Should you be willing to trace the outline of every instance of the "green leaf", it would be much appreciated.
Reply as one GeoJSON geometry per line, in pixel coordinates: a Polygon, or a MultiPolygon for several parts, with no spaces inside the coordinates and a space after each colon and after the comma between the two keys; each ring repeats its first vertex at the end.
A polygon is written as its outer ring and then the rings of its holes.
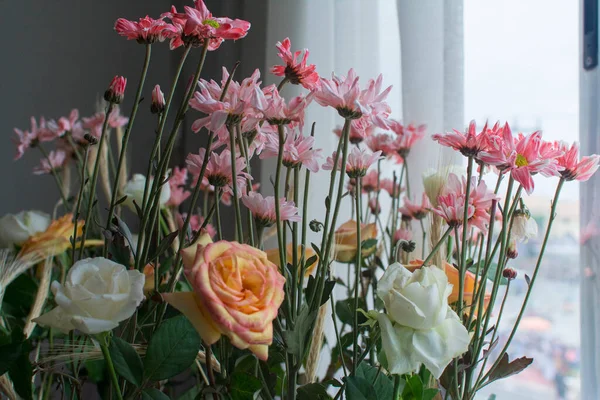
{"type": "Polygon", "coordinates": [[[150,340],[144,362],[144,376],[146,380],[157,381],[167,379],[176,375],[182,372],[189,367],[195,360],[200,348],[201,342],[197,332],[185,316],[179,316],[164,321],[154,334],[150,340]]]}
{"type": "Polygon", "coordinates": [[[408,400],[421,400],[423,397],[424,388],[421,379],[418,375],[412,375],[405,380],[405,385],[404,389],[402,393],[402,398],[408,400]]]}
{"type": "MultiPolygon", "coordinates": [[[[489,280],[494,281],[496,273],[498,267],[497,263],[491,263],[488,269],[486,276],[489,280]]],[[[479,270],[479,275],[483,276],[484,265],[485,261],[483,260],[480,262],[481,266],[479,270]]],[[[475,264],[468,268],[468,270],[475,274],[477,271],[477,264],[475,264]]],[[[508,282],[507,278],[501,277],[500,280],[499,284],[502,285],[506,285],[508,282]]]]}
{"type": "Polygon", "coordinates": [[[97,360],[91,360],[87,359],[84,363],[85,368],[87,372],[87,376],[90,382],[97,383],[103,381],[105,378],[105,363],[103,359],[97,360]]]}
{"type": "Polygon", "coordinates": [[[364,253],[369,251],[376,246],[378,242],[377,239],[373,238],[362,241],[361,247],[364,253]]]}
{"type": "Polygon", "coordinates": [[[30,343],[24,342],[21,347],[21,352],[19,356],[9,369],[8,374],[13,383],[14,388],[18,395],[25,400],[29,400],[33,398],[32,386],[33,368],[29,359],[30,343]]]}
{"type": "Polygon", "coordinates": [[[438,393],[439,391],[439,389],[433,388],[428,388],[424,390],[422,399],[425,400],[433,400],[438,393]]]}
{"type": "Polygon", "coordinates": [[[243,372],[234,372],[231,378],[230,392],[232,400],[253,400],[257,391],[259,391],[262,387],[260,380],[256,377],[250,374],[243,372]]]}
{"type": "Polygon", "coordinates": [[[22,350],[22,343],[21,342],[17,343],[11,343],[1,346],[0,347],[0,376],[7,372],[14,365],[21,354],[22,350]]]}
{"type": "Polygon", "coordinates": [[[116,372],[126,380],[131,383],[137,386],[141,386],[143,377],[143,365],[141,359],[136,351],[129,343],[118,337],[113,337],[109,345],[109,350],[116,372]]]}
{"type": "Polygon", "coordinates": [[[16,318],[23,318],[28,315],[37,293],[38,286],[31,276],[25,274],[21,274],[12,282],[6,288],[4,299],[2,306],[2,313],[11,315],[16,318]]]}
{"type": "Polygon", "coordinates": [[[372,366],[365,362],[362,362],[358,367],[356,371],[356,377],[362,377],[371,383],[378,399],[384,400],[393,398],[394,383],[385,373],[378,372],[378,368],[372,366]]]}
{"type": "MultiPolygon", "coordinates": [[[[348,299],[342,300],[337,301],[335,307],[336,314],[342,323],[348,324],[352,326],[354,319],[355,310],[354,305],[354,301],[353,297],[348,299]]],[[[368,319],[362,313],[358,313],[358,325],[365,323],[368,319]]],[[[358,304],[358,308],[367,309],[366,303],[363,298],[359,298],[358,304]]]]}
{"type": "Polygon", "coordinates": [[[533,362],[533,358],[521,357],[510,362],[508,356],[505,352],[500,361],[492,371],[490,371],[489,382],[505,378],[519,373],[525,369],[533,362]]]}
{"type": "Polygon", "coordinates": [[[179,234],[178,230],[174,232],[172,232],[168,235],[164,237],[154,254],[148,259],[151,260],[156,259],[156,258],[164,253],[171,245],[175,239],[179,234]]]}
{"type": "Polygon", "coordinates": [[[324,385],[319,383],[312,383],[301,386],[297,390],[297,400],[328,400],[332,398],[328,394],[326,389],[324,385]]]}
{"type": "Polygon", "coordinates": [[[346,378],[346,400],[379,400],[375,391],[374,390],[373,386],[369,381],[362,377],[356,376],[350,376],[346,378]]]}
{"type": "Polygon", "coordinates": [[[168,400],[170,399],[167,395],[160,391],[154,388],[147,388],[143,390],[142,395],[142,399],[145,400],[168,400]]]}
{"type": "Polygon", "coordinates": [[[317,315],[317,310],[311,311],[305,304],[297,317],[296,324],[293,330],[285,331],[283,333],[287,347],[286,349],[288,353],[293,354],[298,358],[302,358],[303,353],[306,349],[306,345],[309,341],[309,336],[314,321],[317,315]]]}

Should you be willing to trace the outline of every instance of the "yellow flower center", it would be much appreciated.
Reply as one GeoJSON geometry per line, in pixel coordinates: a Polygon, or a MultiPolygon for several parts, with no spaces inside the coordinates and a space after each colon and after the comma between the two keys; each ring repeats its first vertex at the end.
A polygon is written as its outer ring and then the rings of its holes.
{"type": "Polygon", "coordinates": [[[529,165],[528,161],[523,155],[519,154],[517,154],[516,158],[515,163],[517,167],[523,167],[529,165]]]}
{"type": "Polygon", "coordinates": [[[201,22],[205,25],[208,25],[214,28],[219,28],[220,24],[215,20],[211,19],[206,19],[201,22]]]}

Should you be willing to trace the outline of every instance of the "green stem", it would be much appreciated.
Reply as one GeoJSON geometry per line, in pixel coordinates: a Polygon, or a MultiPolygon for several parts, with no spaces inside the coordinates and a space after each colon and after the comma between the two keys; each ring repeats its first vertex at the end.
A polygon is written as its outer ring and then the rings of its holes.
{"type": "Polygon", "coordinates": [[[361,284],[362,249],[361,230],[361,190],[362,190],[361,186],[362,178],[357,176],[356,181],[355,193],[356,209],[356,226],[357,248],[355,264],[355,276],[354,299],[353,337],[353,356],[352,375],[356,373],[357,366],[358,346],[358,326],[359,310],[358,312],[359,304],[359,287],[361,284]]]}
{"type": "Polygon", "coordinates": [[[237,178],[236,157],[235,140],[235,136],[234,127],[228,124],[227,128],[229,133],[230,146],[231,162],[232,181],[231,183],[233,191],[233,202],[235,213],[236,239],[239,243],[243,241],[243,230],[240,206],[239,202],[238,191],[237,178]]]}
{"type": "MultiPolygon", "coordinates": [[[[119,183],[120,172],[124,165],[124,161],[126,157],[126,152],[130,135],[137,113],[150,61],[151,55],[151,44],[146,44],[146,50],[143,68],[133,105],[128,124],[122,139],[121,151],[115,173],[115,177],[113,185],[106,226],[107,231],[110,227],[111,221],[116,206],[117,194],[119,187],[119,183]]],[[[108,250],[108,237],[105,241],[105,245],[103,251],[105,258],[108,250]]]]}
{"type": "Polygon", "coordinates": [[[433,257],[435,255],[442,245],[444,245],[446,239],[450,234],[451,233],[453,228],[452,227],[448,227],[448,228],[442,236],[438,242],[431,251],[430,253],[425,260],[424,260],[422,265],[427,265],[427,264],[433,257]]]}
{"type": "Polygon", "coordinates": [[[64,190],[64,186],[61,179],[56,170],[52,165],[50,160],[49,155],[43,147],[42,145],[37,145],[44,157],[47,161],[50,168],[51,175],[52,175],[58,188],[62,203],[63,203],[64,207],[68,209],[68,202],[64,190]]]}
{"type": "Polygon", "coordinates": [[[74,264],[75,261],[76,243],[78,228],[78,221],[80,214],[81,204],[86,184],[87,184],[87,165],[89,150],[89,145],[86,145],[84,157],[82,163],[81,171],[80,186],[78,195],[73,216],[73,222],[74,226],[73,235],[72,249],[71,254],[71,260],[74,264]]]}
{"type": "Polygon", "coordinates": [[[463,313],[462,315],[464,296],[464,282],[467,268],[466,264],[467,248],[468,219],[469,207],[468,207],[471,188],[471,180],[473,169],[473,157],[468,157],[467,177],[466,188],[466,197],[464,201],[465,206],[464,211],[462,229],[463,227],[459,268],[459,289],[458,310],[462,322],[463,318],[463,313]]]}
{"type": "Polygon", "coordinates": [[[275,180],[274,185],[274,189],[276,221],[277,236],[280,262],[280,267],[282,271],[286,271],[286,251],[285,244],[283,241],[283,229],[285,228],[282,224],[280,216],[280,205],[279,201],[280,197],[280,181],[285,139],[284,125],[277,125],[279,145],[275,180]]]}
{"type": "Polygon", "coordinates": [[[392,399],[395,400],[400,400],[400,398],[401,392],[400,394],[401,384],[402,380],[400,375],[394,375],[394,390],[392,399]]]}
{"type": "Polygon", "coordinates": [[[111,358],[109,350],[107,345],[107,341],[109,338],[107,334],[102,334],[98,339],[101,349],[104,358],[106,363],[111,381],[116,391],[118,400],[123,400],[123,399],[117,376],[112,359],[111,358]]]}

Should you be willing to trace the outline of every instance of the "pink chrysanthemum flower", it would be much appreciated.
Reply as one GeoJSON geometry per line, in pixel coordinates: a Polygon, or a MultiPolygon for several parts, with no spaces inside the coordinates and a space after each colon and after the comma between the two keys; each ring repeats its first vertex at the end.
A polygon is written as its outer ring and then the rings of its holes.
{"type": "Polygon", "coordinates": [[[425,218],[432,207],[428,197],[427,197],[426,193],[423,193],[421,203],[412,202],[409,198],[405,196],[403,200],[403,206],[398,209],[401,214],[403,219],[415,219],[419,220],[425,218]]]}
{"type": "MultiPolygon", "coordinates": [[[[83,127],[90,130],[90,134],[96,138],[100,138],[105,117],[105,112],[98,112],[92,116],[83,118],[83,127]]],[[[121,115],[118,107],[115,107],[109,115],[108,123],[108,127],[112,128],[116,128],[124,126],[128,123],[128,118],[121,115]]],[[[75,139],[79,141],[84,141],[83,134],[82,133],[81,137],[73,135],[75,139]]]]}
{"type": "Polygon", "coordinates": [[[579,145],[576,141],[570,146],[564,142],[560,142],[555,145],[563,154],[556,159],[559,166],[563,168],[563,170],[559,172],[563,178],[568,181],[576,180],[581,181],[586,181],[598,170],[600,158],[598,155],[585,156],[579,159],[579,145]]]}
{"type": "Polygon", "coordinates": [[[177,207],[183,203],[191,194],[189,191],[185,190],[185,186],[187,181],[187,176],[188,174],[187,169],[175,167],[168,182],[170,189],[171,196],[166,204],[168,206],[177,207]]]}
{"type": "MultiPolygon", "coordinates": [[[[351,122],[350,127],[349,138],[349,142],[353,144],[358,144],[369,138],[373,133],[375,127],[368,118],[362,117],[351,122]]],[[[333,131],[336,136],[341,137],[342,133],[342,127],[338,126],[333,131]]]]}
{"type": "Polygon", "coordinates": [[[522,185],[528,194],[532,193],[534,188],[533,175],[539,173],[545,176],[557,176],[564,168],[557,163],[556,157],[561,156],[561,151],[543,142],[541,132],[537,131],[526,136],[521,134],[515,139],[507,123],[502,130],[502,136],[498,136],[490,145],[488,151],[481,152],[479,157],[481,161],[495,166],[502,172],[508,171],[513,179],[522,185]]]}
{"type": "Polygon", "coordinates": [[[467,207],[467,222],[469,226],[475,226],[483,232],[487,232],[487,224],[490,219],[489,211],[493,200],[497,200],[498,196],[488,190],[486,185],[483,179],[477,186],[476,182],[477,178],[472,176],[470,196],[466,205],[466,178],[459,179],[455,174],[450,173],[448,177],[448,181],[441,195],[437,198],[438,206],[431,210],[444,219],[449,226],[454,228],[462,225],[464,216],[465,207],[467,207]]]}
{"type": "Polygon", "coordinates": [[[408,155],[414,144],[425,136],[425,125],[415,126],[411,124],[405,127],[399,121],[393,120],[389,120],[389,129],[396,134],[396,138],[394,139],[391,147],[397,154],[397,161],[402,162],[408,155]]]}
{"type": "Polygon", "coordinates": [[[195,7],[191,7],[185,6],[185,13],[178,13],[174,5],[170,11],[161,15],[161,17],[165,17],[170,19],[174,28],[174,32],[171,36],[170,48],[174,49],[188,43],[196,47],[203,45],[205,40],[209,40],[208,50],[216,50],[224,40],[236,40],[245,37],[250,27],[250,23],[246,21],[237,19],[233,20],[226,17],[214,17],[206,7],[202,0],[195,0],[195,7]]]}
{"type": "Polygon", "coordinates": [[[48,154],[48,158],[44,158],[40,160],[40,165],[34,168],[33,173],[37,175],[48,174],[59,169],[65,165],[67,160],[67,154],[61,150],[52,151],[48,154]]]}
{"type": "Polygon", "coordinates": [[[383,157],[387,157],[395,152],[394,141],[393,137],[385,133],[378,133],[370,136],[366,138],[366,143],[369,148],[374,152],[381,151],[383,157]]]}
{"type": "MultiPolygon", "coordinates": [[[[287,129],[287,136],[284,143],[283,152],[283,165],[290,168],[294,168],[302,165],[312,172],[316,173],[319,169],[318,161],[321,157],[322,149],[313,149],[314,141],[314,137],[306,137],[301,134],[297,134],[291,129],[287,129]]],[[[275,135],[268,135],[265,145],[260,157],[262,159],[277,157],[279,152],[279,138],[275,135]]]]}
{"type": "MultiPolygon", "coordinates": [[[[233,183],[231,159],[231,153],[227,148],[219,154],[211,152],[206,169],[203,184],[207,183],[216,187],[222,188],[225,193],[233,194],[233,183]]],[[[246,166],[246,160],[241,157],[236,157],[235,163],[237,176],[236,177],[236,182],[238,190],[238,198],[242,195],[247,179],[252,180],[252,176],[243,171],[246,166]]],[[[189,154],[186,160],[189,172],[193,175],[197,177],[200,173],[206,149],[201,148],[197,154],[189,154]]]]}
{"type": "Polygon", "coordinates": [[[382,128],[387,128],[386,120],[391,112],[389,105],[385,101],[391,89],[391,86],[381,92],[382,78],[382,74],[375,80],[370,80],[367,89],[361,91],[359,85],[359,79],[356,75],[354,70],[350,69],[346,77],[338,77],[333,75],[331,80],[320,78],[321,86],[315,93],[315,100],[322,106],[330,106],[335,108],[342,117],[348,119],[356,119],[360,118],[364,115],[369,117],[372,123],[382,128]]]}
{"type": "Polygon", "coordinates": [[[275,85],[271,85],[261,90],[258,86],[254,86],[254,94],[252,100],[252,104],[257,112],[262,113],[263,117],[269,124],[276,125],[286,125],[292,122],[297,122],[303,127],[305,110],[312,100],[313,95],[312,93],[305,96],[301,95],[293,98],[287,103],[280,95],[275,85]]]}
{"type": "Polygon", "coordinates": [[[139,43],[146,44],[150,44],[158,41],[162,42],[167,37],[171,36],[174,32],[173,26],[160,19],[154,19],[147,16],[143,18],[140,18],[138,22],[128,20],[124,18],[117,19],[114,28],[118,34],[125,37],[129,40],[135,40],[139,43]]]}
{"type": "Polygon", "coordinates": [[[34,145],[37,141],[37,136],[36,131],[37,123],[34,117],[31,117],[31,131],[23,131],[17,128],[14,128],[14,131],[18,138],[13,138],[13,142],[14,142],[17,148],[17,152],[13,160],[18,160],[24,155],[25,151],[34,145]]]}
{"type": "Polygon", "coordinates": [[[394,183],[395,182],[391,179],[387,178],[380,180],[380,185],[381,189],[385,190],[392,198],[399,198],[400,194],[404,191],[404,188],[399,187],[398,182],[394,183]]]}
{"type": "Polygon", "coordinates": [[[190,102],[190,106],[195,109],[208,115],[207,116],[196,120],[192,125],[192,130],[197,133],[201,128],[205,127],[221,136],[228,137],[227,125],[234,125],[242,121],[245,115],[249,113],[254,115],[254,110],[251,104],[251,100],[255,87],[258,88],[259,84],[260,73],[257,68],[250,77],[243,80],[241,84],[232,80],[226,94],[221,101],[223,89],[229,76],[227,69],[223,68],[223,78],[220,85],[212,79],[210,82],[202,79],[198,82],[199,90],[195,92],[194,97],[190,102]]]}
{"type": "Polygon", "coordinates": [[[411,241],[413,236],[411,231],[404,228],[397,229],[393,236],[393,240],[394,244],[401,240],[407,241],[411,241]]]}
{"type": "MultiPolygon", "coordinates": [[[[275,210],[275,200],[274,196],[263,197],[260,193],[254,192],[250,192],[249,194],[242,197],[242,201],[246,207],[250,210],[257,223],[263,226],[270,226],[277,222],[275,210]]],[[[298,213],[298,209],[293,202],[289,202],[284,198],[280,198],[279,203],[280,217],[281,221],[286,221],[297,222],[301,221],[301,217],[298,213]]]]}
{"type": "MultiPolygon", "coordinates": [[[[381,152],[372,152],[368,149],[360,149],[354,146],[348,156],[345,170],[350,178],[356,178],[365,176],[368,168],[376,162],[381,157],[381,152]]],[[[334,167],[334,161],[337,153],[334,150],[332,156],[328,157],[322,167],[325,170],[332,170],[334,167]]],[[[339,171],[342,167],[342,160],[339,156],[336,168],[339,171]]]]}
{"type": "Polygon", "coordinates": [[[79,112],[77,109],[73,109],[70,113],[68,117],[60,117],[58,121],[50,120],[47,125],[49,129],[53,132],[56,137],[61,137],[65,135],[65,133],[70,132],[75,136],[80,135],[83,129],[81,122],[79,119],[79,112]]]}
{"type": "Polygon", "coordinates": [[[279,51],[278,56],[285,62],[286,66],[273,66],[270,71],[277,76],[285,76],[291,84],[299,84],[309,90],[313,90],[319,86],[319,74],[315,71],[316,67],[314,64],[307,65],[307,60],[309,53],[308,49],[291,53],[291,43],[289,38],[285,38],[282,42],[277,42],[276,46],[279,51]]]}
{"type": "Polygon", "coordinates": [[[470,122],[467,132],[461,132],[455,129],[451,132],[447,132],[443,134],[436,134],[432,135],[432,139],[444,146],[450,147],[467,157],[472,157],[478,160],[479,153],[487,150],[490,142],[491,136],[498,136],[500,133],[500,127],[498,122],[490,129],[486,123],[481,131],[477,134],[475,121],[474,120],[470,122]]]}
{"type": "Polygon", "coordinates": [[[369,200],[368,205],[370,210],[373,215],[379,215],[381,211],[381,206],[377,198],[378,197],[374,197],[369,200]]]}
{"type": "Polygon", "coordinates": [[[378,183],[381,190],[381,180],[378,173],[376,169],[370,169],[367,173],[362,179],[362,187],[363,193],[367,193],[376,192],[378,188],[378,183]]]}

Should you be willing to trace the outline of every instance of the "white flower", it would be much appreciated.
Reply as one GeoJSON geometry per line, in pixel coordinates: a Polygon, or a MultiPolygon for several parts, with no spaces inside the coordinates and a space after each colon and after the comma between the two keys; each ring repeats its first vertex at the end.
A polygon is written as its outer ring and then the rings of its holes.
{"type": "Polygon", "coordinates": [[[48,214],[38,211],[22,211],[14,215],[12,214],[7,214],[0,218],[0,248],[9,248],[23,243],[35,234],[46,230],[51,222],[51,218],[48,214]]]}
{"type": "MultiPolygon", "coordinates": [[[[146,177],[141,174],[134,174],[131,180],[127,182],[123,189],[123,193],[128,197],[123,203],[128,206],[133,210],[136,210],[133,201],[141,208],[143,203],[144,192],[146,181],[146,177]]],[[[163,206],[167,203],[171,195],[170,187],[168,183],[162,185],[159,201],[160,205],[163,206]]],[[[154,180],[151,177],[149,184],[148,192],[150,192],[154,180]]]]}
{"type": "Polygon", "coordinates": [[[538,227],[536,221],[532,218],[528,212],[519,211],[515,211],[511,233],[511,239],[519,241],[527,242],[528,239],[536,237],[538,234],[538,227]]]}
{"type": "Polygon", "coordinates": [[[86,334],[95,334],[105,332],[116,328],[120,322],[130,317],[144,298],[143,289],[145,279],[143,274],[136,270],[128,270],[122,265],[101,257],[84,259],[77,262],[70,269],[64,286],[57,281],[53,282],[51,288],[58,306],[49,312],[33,320],[41,325],[53,327],[64,333],[77,329],[86,334]]]}
{"type": "Polygon", "coordinates": [[[425,365],[436,378],[440,376],[447,365],[456,357],[467,351],[470,339],[467,331],[456,314],[448,305],[448,297],[453,290],[444,271],[434,266],[422,267],[412,273],[397,262],[388,267],[378,284],[377,294],[384,302],[387,314],[381,313],[377,318],[381,329],[383,347],[388,363],[388,370],[394,374],[410,373],[418,370],[421,364],[425,365]]]}

